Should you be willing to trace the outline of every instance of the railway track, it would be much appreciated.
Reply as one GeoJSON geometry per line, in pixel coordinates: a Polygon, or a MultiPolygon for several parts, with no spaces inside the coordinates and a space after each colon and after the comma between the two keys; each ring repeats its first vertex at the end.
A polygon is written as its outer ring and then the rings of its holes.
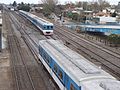
{"type": "Polygon", "coordinates": [[[95,45],[92,43],[87,41],[82,38],[81,38],[75,34],[70,32],[66,30],[64,30],[56,26],[56,28],[54,32],[56,34],[60,37],[61,37],[62,40],[66,42],[67,46],[71,46],[69,47],[72,48],[78,52],[86,57],[94,63],[95,62],[99,63],[102,67],[103,68],[105,68],[107,70],[118,79],[120,80],[120,62],[119,64],[120,59],[120,55],[117,53],[115,53],[99,46],[95,45]]]}
{"type": "Polygon", "coordinates": [[[25,29],[24,32],[27,34],[25,35],[29,35],[28,36],[31,40],[36,46],[37,48],[38,46],[38,42],[37,42],[31,37],[30,36],[28,32],[26,31],[25,30],[27,30],[26,25],[28,27],[30,27],[28,28],[35,30],[33,31],[40,34],[38,35],[42,36],[38,39],[40,40],[51,39],[59,39],[55,36],[57,35],[48,36],[44,36],[38,28],[29,21],[24,17],[20,15],[18,14],[20,13],[15,12],[17,13],[13,13],[13,16],[14,14],[17,19],[18,19],[17,23],[19,20],[20,23],[24,23],[22,24],[26,26],[25,27],[22,28],[25,29]],[[28,22],[28,23],[27,24],[27,22],[28,22]]]}
{"type": "MultiPolygon", "coordinates": [[[[75,32],[73,35],[73,32],[67,31],[67,34],[68,32],[70,36],[71,34],[73,38],[74,37],[78,39],[83,42],[85,42],[85,44],[90,45],[96,48],[100,49],[100,50],[110,54],[111,55],[112,55],[120,59],[120,53],[118,52],[113,51],[110,49],[103,47],[102,47],[97,44],[97,45],[89,41],[82,38],[77,34],[75,32]]],[[[65,29],[64,32],[66,32],[66,31],[65,29]]],[[[60,31],[60,28],[59,29],[60,31]]]]}
{"type": "Polygon", "coordinates": [[[36,90],[33,84],[33,82],[30,75],[25,63],[24,64],[24,59],[25,59],[22,54],[22,53],[25,54],[20,50],[22,50],[19,44],[17,37],[15,36],[13,31],[12,30],[12,26],[10,30],[10,27],[8,33],[9,33],[8,38],[8,43],[11,55],[11,62],[12,66],[10,66],[14,68],[13,69],[15,79],[17,86],[16,84],[17,88],[15,89],[20,90],[27,90],[25,89],[32,90],[36,90]]]}
{"type": "MultiPolygon", "coordinates": [[[[42,86],[44,88],[40,90],[44,90],[46,86],[46,90],[58,90],[58,87],[55,85],[53,83],[50,78],[49,74],[45,72],[47,71],[43,70],[45,68],[41,67],[42,65],[38,60],[38,55],[37,57],[38,53],[37,51],[38,49],[38,43],[37,43],[32,39],[27,31],[27,29],[28,28],[24,27],[25,26],[20,23],[19,24],[19,20],[18,22],[16,18],[15,20],[15,17],[11,14],[12,23],[14,23],[14,24],[18,29],[22,36],[22,38],[25,42],[27,46],[28,46],[31,51],[33,55],[36,59],[37,63],[39,63],[39,65],[37,69],[36,67],[36,70],[33,71],[39,70],[38,71],[38,75],[36,75],[36,76],[34,74],[35,72],[31,74],[31,72],[30,73],[30,74],[32,78],[34,86],[38,89],[34,89],[37,90],[39,90],[41,88],[39,87],[38,86],[42,86]],[[35,79],[35,81],[34,79],[33,81],[34,77],[37,77],[35,76],[40,77],[39,76],[41,77],[41,81],[40,79],[41,82],[39,83],[39,81],[35,79]],[[38,85],[36,85],[38,83],[39,84],[40,84],[41,83],[41,85],[43,81],[44,84],[45,82],[44,86],[40,85],[36,86],[38,85]],[[42,69],[38,70],[40,67],[42,69]],[[36,45],[36,49],[34,48],[36,45]],[[46,74],[46,78],[45,76],[46,74]]],[[[29,71],[31,71],[32,70],[30,70],[28,66],[29,71]]],[[[23,55],[23,56],[27,56],[25,55],[27,54],[23,55]]],[[[28,59],[27,57],[26,59],[28,59]]]]}
{"type": "MultiPolygon", "coordinates": [[[[51,36],[44,36],[42,32],[34,25],[24,17],[22,16],[17,12],[13,13],[14,16],[15,14],[15,16],[21,24],[22,22],[23,24],[31,29],[35,29],[33,30],[35,31],[41,35],[41,39],[39,40],[52,39],[58,39],[56,35],[55,34],[51,36]]],[[[27,35],[27,32],[26,33],[27,35]]],[[[34,41],[33,40],[33,42],[34,42],[34,41]]]]}
{"type": "MultiPolygon", "coordinates": [[[[58,35],[58,38],[56,39],[61,38],[64,41],[66,41],[68,46],[71,48],[73,48],[73,46],[78,53],[79,51],[79,53],[84,55],[84,56],[89,58],[90,60],[91,58],[93,63],[94,61],[98,63],[103,67],[101,68],[105,68],[107,70],[116,77],[120,80],[120,74],[119,69],[120,71],[120,65],[118,64],[120,57],[119,53],[116,52],[112,50],[105,47],[102,47],[97,45],[92,42],[90,42],[80,37],[81,36],[70,31],[67,31],[62,29],[57,26],[55,28],[55,34],[58,35]],[[110,60],[106,58],[108,57],[109,57],[113,58],[109,61],[110,60]],[[114,58],[115,60],[116,58],[117,62],[113,61],[114,58]],[[93,51],[94,50],[98,51],[97,52],[97,53],[93,51]],[[107,56],[102,56],[105,55],[107,56]],[[80,42],[82,43],[79,43],[80,42]]],[[[47,39],[51,38],[55,39],[57,38],[53,37],[46,37],[47,39]]]]}
{"type": "MultiPolygon", "coordinates": [[[[111,52],[114,54],[116,54],[120,55],[120,49],[117,49],[113,47],[109,47],[102,44],[99,44],[93,40],[91,40],[85,37],[85,35],[82,35],[75,32],[71,30],[70,30],[66,27],[61,27],[65,30],[69,30],[69,33],[74,33],[76,37],[78,37],[86,42],[90,43],[92,45],[101,49],[104,49],[104,51],[111,52]]],[[[55,23],[57,29],[58,27],[61,31],[62,29],[58,26],[59,25],[55,23]]]]}
{"type": "Polygon", "coordinates": [[[25,27],[29,27],[29,28],[34,30],[38,33],[42,34],[42,32],[34,25],[28,20],[24,17],[22,16],[17,12],[13,12],[13,15],[17,18],[19,22],[25,25],[25,27]]]}
{"type": "MultiPolygon", "coordinates": [[[[12,74],[14,78],[13,81],[14,82],[13,85],[16,86],[12,88],[15,90],[15,89],[19,90],[18,80],[17,75],[17,73],[15,67],[15,63],[11,60],[12,61],[10,63],[11,65],[14,64],[11,68],[12,74]]],[[[9,23],[9,19],[6,12],[4,12],[4,18],[6,19],[4,19],[6,23],[6,29],[7,31],[9,27],[10,30],[10,26],[11,27],[9,23]]],[[[8,37],[12,35],[11,34],[10,31],[8,37]]],[[[11,59],[12,59],[13,58],[13,59],[16,58],[16,57],[12,57],[11,55],[11,59]]],[[[19,64],[21,64],[20,61],[19,64]]],[[[12,38],[12,37],[11,36],[11,38],[12,38]]],[[[10,38],[9,37],[9,39],[10,39],[10,38]]],[[[8,43],[9,45],[9,42],[8,43]]],[[[11,53],[11,52],[10,51],[10,53],[11,53]]],[[[16,60],[17,59],[15,59],[15,60],[16,60]]]]}
{"type": "MultiPolygon", "coordinates": [[[[70,28],[64,27],[61,28],[63,29],[59,28],[59,26],[60,28],[59,23],[56,22],[56,23],[53,24],[57,27],[55,28],[58,28],[60,30],[64,29],[65,30],[69,30],[69,33],[74,33],[76,37],[78,37],[83,40],[89,43],[95,47],[102,49],[107,52],[110,53],[112,54],[110,55],[115,55],[119,57],[120,57],[119,54],[120,56],[120,49],[117,48],[116,50],[116,48],[108,47],[102,44],[100,44],[93,40],[91,40],[87,38],[83,35],[77,33],[71,30],[68,29],[70,28]]],[[[57,37],[54,36],[51,38],[55,39],[57,37]]],[[[59,38],[58,36],[57,40],[59,38]]],[[[38,16],[39,16],[39,15],[38,14],[38,16]]]]}

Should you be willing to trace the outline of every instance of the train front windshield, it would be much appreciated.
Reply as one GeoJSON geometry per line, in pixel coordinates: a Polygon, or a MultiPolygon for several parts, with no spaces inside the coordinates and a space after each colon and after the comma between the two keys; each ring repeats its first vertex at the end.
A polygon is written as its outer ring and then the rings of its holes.
{"type": "Polygon", "coordinates": [[[44,29],[47,30],[53,30],[53,26],[44,26],[44,29]]]}

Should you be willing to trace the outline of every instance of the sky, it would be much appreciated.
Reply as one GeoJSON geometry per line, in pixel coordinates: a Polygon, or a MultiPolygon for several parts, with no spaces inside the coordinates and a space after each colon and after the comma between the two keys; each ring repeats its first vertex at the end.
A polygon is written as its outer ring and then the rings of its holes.
{"type": "MultiPolygon", "coordinates": [[[[27,3],[33,3],[37,4],[41,2],[41,0],[0,0],[0,3],[5,3],[6,4],[13,3],[13,1],[16,1],[18,3],[22,2],[27,3]]],[[[65,4],[64,3],[69,1],[73,2],[78,1],[89,1],[87,2],[92,1],[97,1],[95,0],[58,0],[61,4],[65,4]]],[[[120,0],[105,0],[107,1],[111,4],[113,5],[113,4],[117,5],[120,0]]]]}

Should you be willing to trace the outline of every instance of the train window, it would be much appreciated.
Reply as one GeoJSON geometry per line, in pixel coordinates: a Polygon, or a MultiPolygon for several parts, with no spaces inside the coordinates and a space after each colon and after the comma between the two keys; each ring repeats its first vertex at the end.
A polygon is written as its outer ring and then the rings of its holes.
{"type": "Polygon", "coordinates": [[[51,26],[51,29],[53,29],[53,26],[51,26]]]}
{"type": "Polygon", "coordinates": [[[44,52],[43,54],[43,58],[46,60],[46,56],[44,52]]]}
{"type": "Polygon", "coordinates": [[[77,90],[73,84],[71,82],[70,89],[71,90],[77,90]]]}
{"type": "Polygon", "coordinates": [[[44,28],[45,29],[46,29],[45,25],[44,28]]]}
{"type": "Polygon", "coordinates": [[[48,64],[50,63],[50,59],[48,55],[46,59],[46,60],[48,64]]]}
{"type": "Polygon", "coordinates": [[[63,75],[62,71],[59,71],[59,75],[58,73],[60,79],[63,79],[63,75]]]}
{"type": "Polygon", "coordinates": [[[46,53],[44,53],[44,58],[46,62],[48,57],[46,53]]]}
{"type": "Polygon", "coordinates": [[[49,29],[49,26],[47,26],[47,29],[49,29]]]}
{"type": "Polygon", "coordinates": [[[46,60],[48,64],[50,63],[49,59],[47,58],[46,60]]]}
{"type": "Polygon", "coordinates": [[[57,73],[58,68],[56,64],[54,64],[54,72],[57,73]]]}

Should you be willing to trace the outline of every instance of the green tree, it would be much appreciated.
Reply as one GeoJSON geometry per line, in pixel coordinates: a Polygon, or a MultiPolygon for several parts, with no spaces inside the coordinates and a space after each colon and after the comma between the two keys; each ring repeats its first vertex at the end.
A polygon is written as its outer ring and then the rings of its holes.
{"type": "Polygon", "coordinates": [[[31,8],[30,5],[31,4],[24,4],[22,1],[19,5],[18,3],[19,6],[17,7],[19,11],[20,10],[21,10],[29,12],[31,8]]]}
{"type": "Polygon", "coordinates": [[[112,34],[108,36],[108,40],[110,44],[114,44],[114,46],[119,46],[120,44],[120,36],[115,34],[112,34]]]}
{"type": "Polygon", "coordinates": [[[85,10],[89,9],[86,7],[88,6],[88,2],[83,2],[83,9],[85,10]]]}
{"type": "Polygon", "coordinates": [[[76,2],[76,7],[82,7],[82,2],[78,1],[80,2],[76,2]]]}
{"type": "Polygon", "coordinates": [[[14,1],[12,5],[12,6],[16,7],[17,5],[16,1],[14,1]]]}
{"type": "Polygon", "coordinates": [[[72,16],[72,20],[76,20],[77,21],[78,20],[78,16],[80,16],[76,13],[73,13],[72,16]]]}
{"type": "Polygon", "coordinates": [[[42,0],[43,6],[43,11],[45,12],[43,12],[46,16],[52,13],[53,12],[55,12],[55,9],[58,3],[58,0],[42,0]]]}
{"type": "Polygon", "coordinates": [[[67,14],[68,18],[72,18],[72,12],[68,12],[67,14]]]}
{"type": "Polygon", "coordinates": [[[110,7],[110,4],[105,0],[98,0],[99,8],[99,10],[102,10],[106,8],[106,7],[110,7]]]}

